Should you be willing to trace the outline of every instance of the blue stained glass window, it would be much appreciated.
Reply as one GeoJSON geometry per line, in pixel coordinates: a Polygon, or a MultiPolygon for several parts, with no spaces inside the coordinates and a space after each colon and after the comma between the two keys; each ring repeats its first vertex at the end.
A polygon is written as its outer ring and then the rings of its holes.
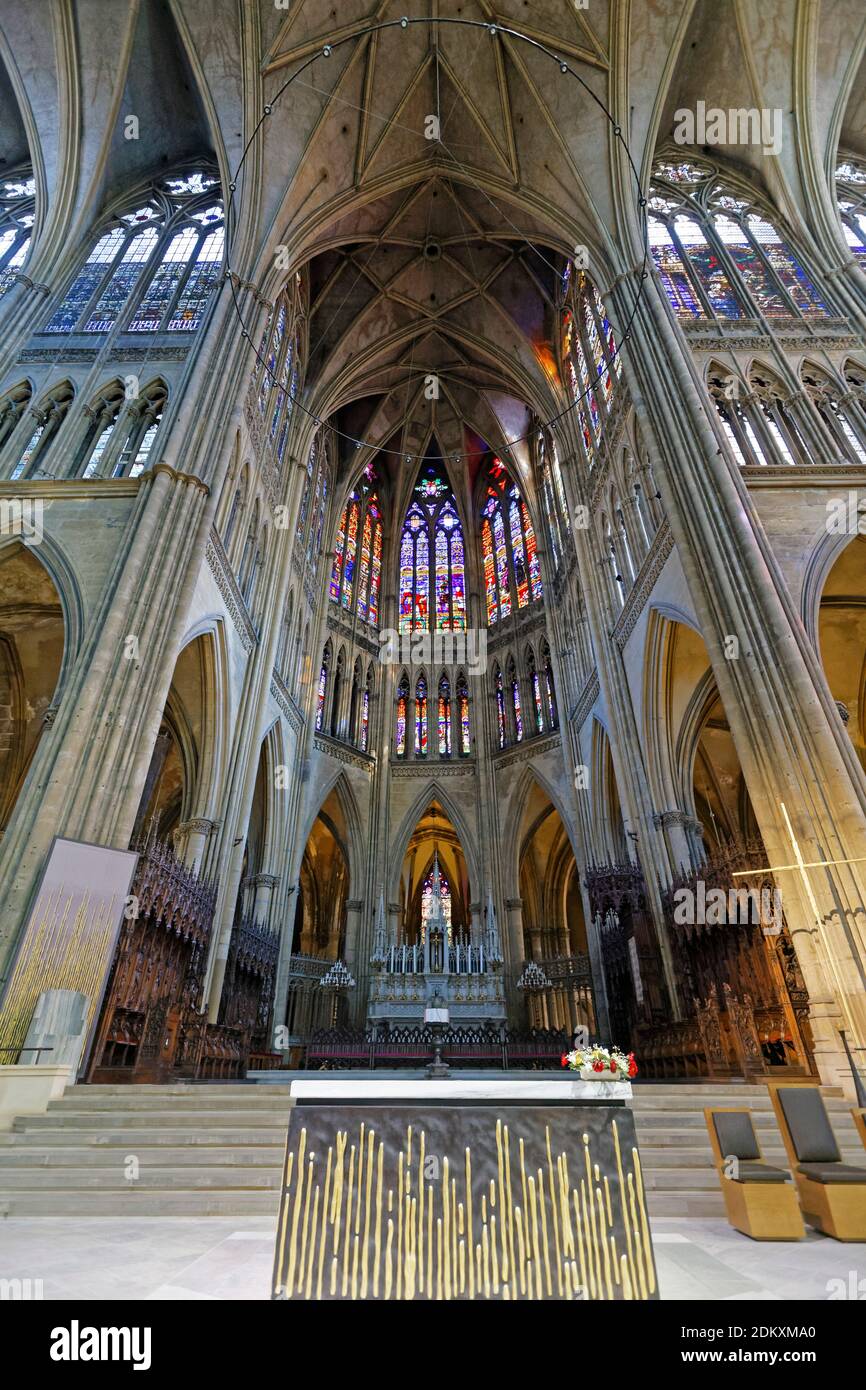
{"type": "Polygon", "coordinates": [[[86,306],[124,242],[125,234],[122,228],[118,227],[102,236],[88,258],[84,266],[72,282],[62,302],[42,331],[46,333],[67,333],[72,332],[86,306]]]}
{"type": "Polygon", "coordinates": [[[708,243],[705,235],[698,223],[691,217],[679,215],[674,220],[674,230],[700,280],[703,290],[714,312],[723,318],[738,319],[742,317],[742,312],[732,287],[716,252],[708,243]]]}
{"type": "Polygon", "coordinates": [[[703,315],[703,307],[693,287],[681,257],[664,223],[656,218],[650,217],[648,221],[650,249],[668,298],[677,317],[686,319],[703,315]]]}

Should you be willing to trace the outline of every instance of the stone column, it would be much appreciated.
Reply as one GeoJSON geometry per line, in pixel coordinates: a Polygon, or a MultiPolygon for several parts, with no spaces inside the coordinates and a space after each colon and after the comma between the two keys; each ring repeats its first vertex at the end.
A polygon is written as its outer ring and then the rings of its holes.
{"type": "Polygon", "coordinates": [[[206,818],[201,817],[191,819],[177,827],[173,833],[174,846],[177,857],[198,874],[200,874],[210,837],[216,829],[216,823],[206,818]]]}
{"type": "MultiPolygon", "coordinates": [[[[649,281],[635,315],[642,351],[625,355],[636,408],[646,421],[644,437],[653,441],[654,468],[771,866],[795,862],[794,838],[804,861],[833,861],[829,867],[779,874],[786,914],[809,995],[816,1061],[823,1082],[851,1087],[850,1072],[837,1030],[847,1028],[862,1063],[866,1047],[866,892],[860,858],[866,838],[866,779],[849,742],[846,747],[817,652],[811,645],[735,461],[721,442],[710,420],[711,402],[702,395],[660,289],[649,281]]],[[[619,310],[623,322],[632,294],[622,292],[619,310]]]]}
{"type": "Polygon", "coordinates": [[[270,922],[271,907],[275,891],[279,882],[279,877],[266,873],[259,873],[253,878],[254,892],[254,898],[253,913],[256,921],[262,924],[266,924],[270,922]]]}

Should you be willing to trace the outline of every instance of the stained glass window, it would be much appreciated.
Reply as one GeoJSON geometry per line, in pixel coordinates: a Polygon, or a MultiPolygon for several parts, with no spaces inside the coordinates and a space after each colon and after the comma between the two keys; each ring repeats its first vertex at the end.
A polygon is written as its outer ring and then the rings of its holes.
{"type": "Polygon", "coordinates": [[[370,701],[372,686],[372,670],[368,669],[367,675],[362,698],[360,744],[362,751],[367,752],[369,743],[369,729],[370,701]]]}
{"type": "Polygon", "coordinates": [[[348,507],[348,513],[343,581],[341,599],[342,606],[346,609],[351,609],[352,593],[355,576],[356,559],[360,505],[358,500],[350,500],[348,507]]]}
{"type": "Polygon", "coordinates": [[[536,666],[534,655],[531,650],[527,654],[527,666],[532,690],[534,711],[535,725],[537,733],[542,733],[544,729],[544,705],[543,701],[541,683],[536,666]]]}
{"type": "Polygon", "coordinates": [[[548,710],[550,728],[556,728],[558,723],[553,672],[549,650],[543,652],[545,684],[548,710]]]}
{"type": "Polygon", "coordinates": [[[296,530],[296,540],[299,547],[303,547],[308,512],[313,484],[313,480],[316,456],[318,447],[318,436],[314,436],[307,458],[306,471],[296,530]]]}
{"type": "Polygon", "coordinates": [[[317,731],[321,731],[323,724],[329,660],[329,654],[326,650],[321,664],[317,693],[317,705],[315,727],[317,731]]]}
{"type": "Polygon", "coordinates": [[[380,519],[375,527],[373,541],[373,552],[369,603],[368,608],[368,623],[374,627],[378,627],[380,584],[381,580],[382,544],[382,527],[380,519]]]}
{"type": "Polygon", "coordinates": [[[468,687],[465,676],[461,674],[458,678],[456,688],[458,705],[460,748],[460,756],[467,756],[470,752],[470,727],[468,687]]]}
{"type": "Polygon", "coordinates": [[[16,275],[22,268],[29,252],[35,207],[35,182],[29,170],[23,170],[16,176],[10,176],[0,179],[0,298],[14,284],[16,275]]]}
{"type": "Polygon", "coordinates": [[[427,684],[425,678],[421,675],[416,683],[415,706],[415,739],[414,748],[416,757],[425,757],[428,750],[428,707],[427,684]]]}
{"type": "Polygon", "coordinates": [[[701,225],[693,218],[680,213],[673,220],[673,232],[680,245],[688,256],[691,266],[698,277],[710,306],[719,317],[729,319],[739,319],[742,315],[741,308],[717,252],[709,243],[701,225]]]}
{"type": "Polygon", "coordinates": [[[853,156],[845,155],[835,169],[837,201],[845,240],[850,250],[862,265],[866,265],[866,163],[853,156]]]}
{"type": "Polygon", "coordinates": [[[563,311],[561,345],[561,352],[566,382],[575,406],[576,416],[588,463],[592,465],[596,449],[601,437],[604,411],[612,402],[616,377],[621,374],[621,363],[617,351],[614,331],[600,297],[583,271],[571,278],[571,288],[563,311]]]}
{"type": "Polygon", "coordinates": [[[496,702],[498,734],[498,741],[500,749],[506,746],[506,725],[504,691],[502,672],[497,664],[494,673],[494,683],[496,702]]]}
{"type": "Polygon", "coordinates": [[[396,751],[398,756],[405,756],[407,749],[407,712],[409,697],[409,683],[408,678],[405,674],[401,679],[398,688],[396,725],[396,751]]]}
{"type": "Polygon", "coordinates": [[[429,462],[422,467],[408,508],[401,536],[400,553],[398,622],[402,633],[432,628],[453,631],[466,629],[465,558],[463,535],[455,500],[449,485],[440,469],[429,462]]]}
{"type": "Polygon", "coordinates": [[[806,318],[822,318],[827,316],[828,310],[803,266],[770,222],[752,213],[747,219],[749,231],[759,245],[789,297],[806,318]]]}
{"type": "Polygon", "coordinates": [[[511,695],[514,717],[516,739],[518,742],[522,741],[524,735],[520,693],[519,683],[512,667],[510,678],[511,695]]]}
{"type": "MultiPolygon", "coordinates": [[[[442,914],[445,920],[447,941],[450,945],[452,938],[452,893],[447,879],[440,867],[439,871],[442,914]]],[[[430,916],[432,904],[433,876],[432,867],[422,884],[421,903],[421,930],[422,940],[426,939],[427,922],[430,916]]]]}
{"type": "Polygon", "coordinates": [[[482,512],[481,540],[487,614],[490,623],[509,616],[513,606],[524,609],[529,602],[543,598],[543,592],[536,539],[527,508],[518,487],[506,477],[501,481],[506,493],[503,497],[500,486],[488,486],[487,499],[482,512]]]}
{"type": "Polygon", "coordinates": [[[191,333],[200,326],[208,300],[221,276],[224,254],[223,210],[220,202],[214,201],[217,179],[202,173],[164,180],[154,200],[116,218],[116,225],[102,234],[41,332],[53,334],[107,333],[118,325],[129,333],[191,333]]]}
{"type": "MultiPolygon", "coordinates": [[[[768,217],[756,211],[751,199],[728,192],[709,167],[701,173],[700,181],[709,185],[706,194],[709,212],[692,200],[690,189],[658,191],[648,202],[652,213],[648,219],[649,241],[655,263],[672,306],[681,320],[715,315],[727,320],[759,313],[771,319],[800,313],[810,319],[824,318],[830,311],[812,276],[768,217]],[[695,294],[695,281],[702,292],[695,294]]],[[[689,179],[673,180],[667,165],[662,176],[669,182],[690,183],[689,179]]]]}
{"type": "Polygon", "coordinates": [[[451,756],[451,710],[450,683],[445,675],[440,678],[438,694],[438,739],[439,753],[441,757],[451,756]]]}
{"type": "Polygon", "coordinates": [[[691,317],[700,317],[703,313],[703,307],[694,289],[684,263],[665,223],[655,217],[648,217],[648,240],[651,253],[669,300],[678,318],[687,320],[691,317]]]}

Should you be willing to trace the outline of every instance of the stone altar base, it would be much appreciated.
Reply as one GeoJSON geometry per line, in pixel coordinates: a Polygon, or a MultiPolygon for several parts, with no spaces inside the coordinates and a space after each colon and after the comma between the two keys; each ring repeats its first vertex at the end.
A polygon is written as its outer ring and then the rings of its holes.
{"type": "Polygon", "coordinates": [[[401,1080],[333,1076],[292,1081],[293,1108],[289,1122],[271,1296],[278,1300],[627,1300],[659,1297],[628,1083],[498,1078],[401,1080]]]}

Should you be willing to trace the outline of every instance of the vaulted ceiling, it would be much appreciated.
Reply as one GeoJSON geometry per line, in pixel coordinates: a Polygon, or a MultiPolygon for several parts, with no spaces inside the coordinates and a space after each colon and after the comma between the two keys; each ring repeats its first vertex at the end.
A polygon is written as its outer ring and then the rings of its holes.
{"type": "Polygon", "coordinates": [[[197,153],[216,157],[227,185],[242,159],[229,251],[232,267],[272,296],[279,287],[276,247],[308,271],[311,288],[309,406],[346,432],[398,453],[421,450],[433,431],[443,452],[477,456],[525,433],[530,410],[549,417],[561,402],[552,365],[555,276],[575,244],[588,246],[590,269],[603,291],[640,258],[636,181],[604,108],[619,123],[642,183],[647,180],[655,150],[670,137],[677,108],[696,104],[780,108],[787,137],[778,157],[742,148],[716,151],[743,169],[807,235],[820,183],[827,191],[838,145],[866,149],[866,10],[858,0],[594,0],[583,10],[567,0],[318,0],[135,0],[56,0],[48,22],[34,23],[35,6],[0,0],[0,160],[16,161],[29,145],[39,191],[41,278],[66,253],[72,226],[82,238],[98,210],[134,181],[197,153]],[[125,115],[140,119],[139,141],[122,138],[125,115]],[[438,377],[438,400],[424,393],[429,375],[438,377]],[[541,49],[553,51],[572,71],[564,73],[541,49]],[[402,13],[426,22],[399,25],[402,13]]]}

